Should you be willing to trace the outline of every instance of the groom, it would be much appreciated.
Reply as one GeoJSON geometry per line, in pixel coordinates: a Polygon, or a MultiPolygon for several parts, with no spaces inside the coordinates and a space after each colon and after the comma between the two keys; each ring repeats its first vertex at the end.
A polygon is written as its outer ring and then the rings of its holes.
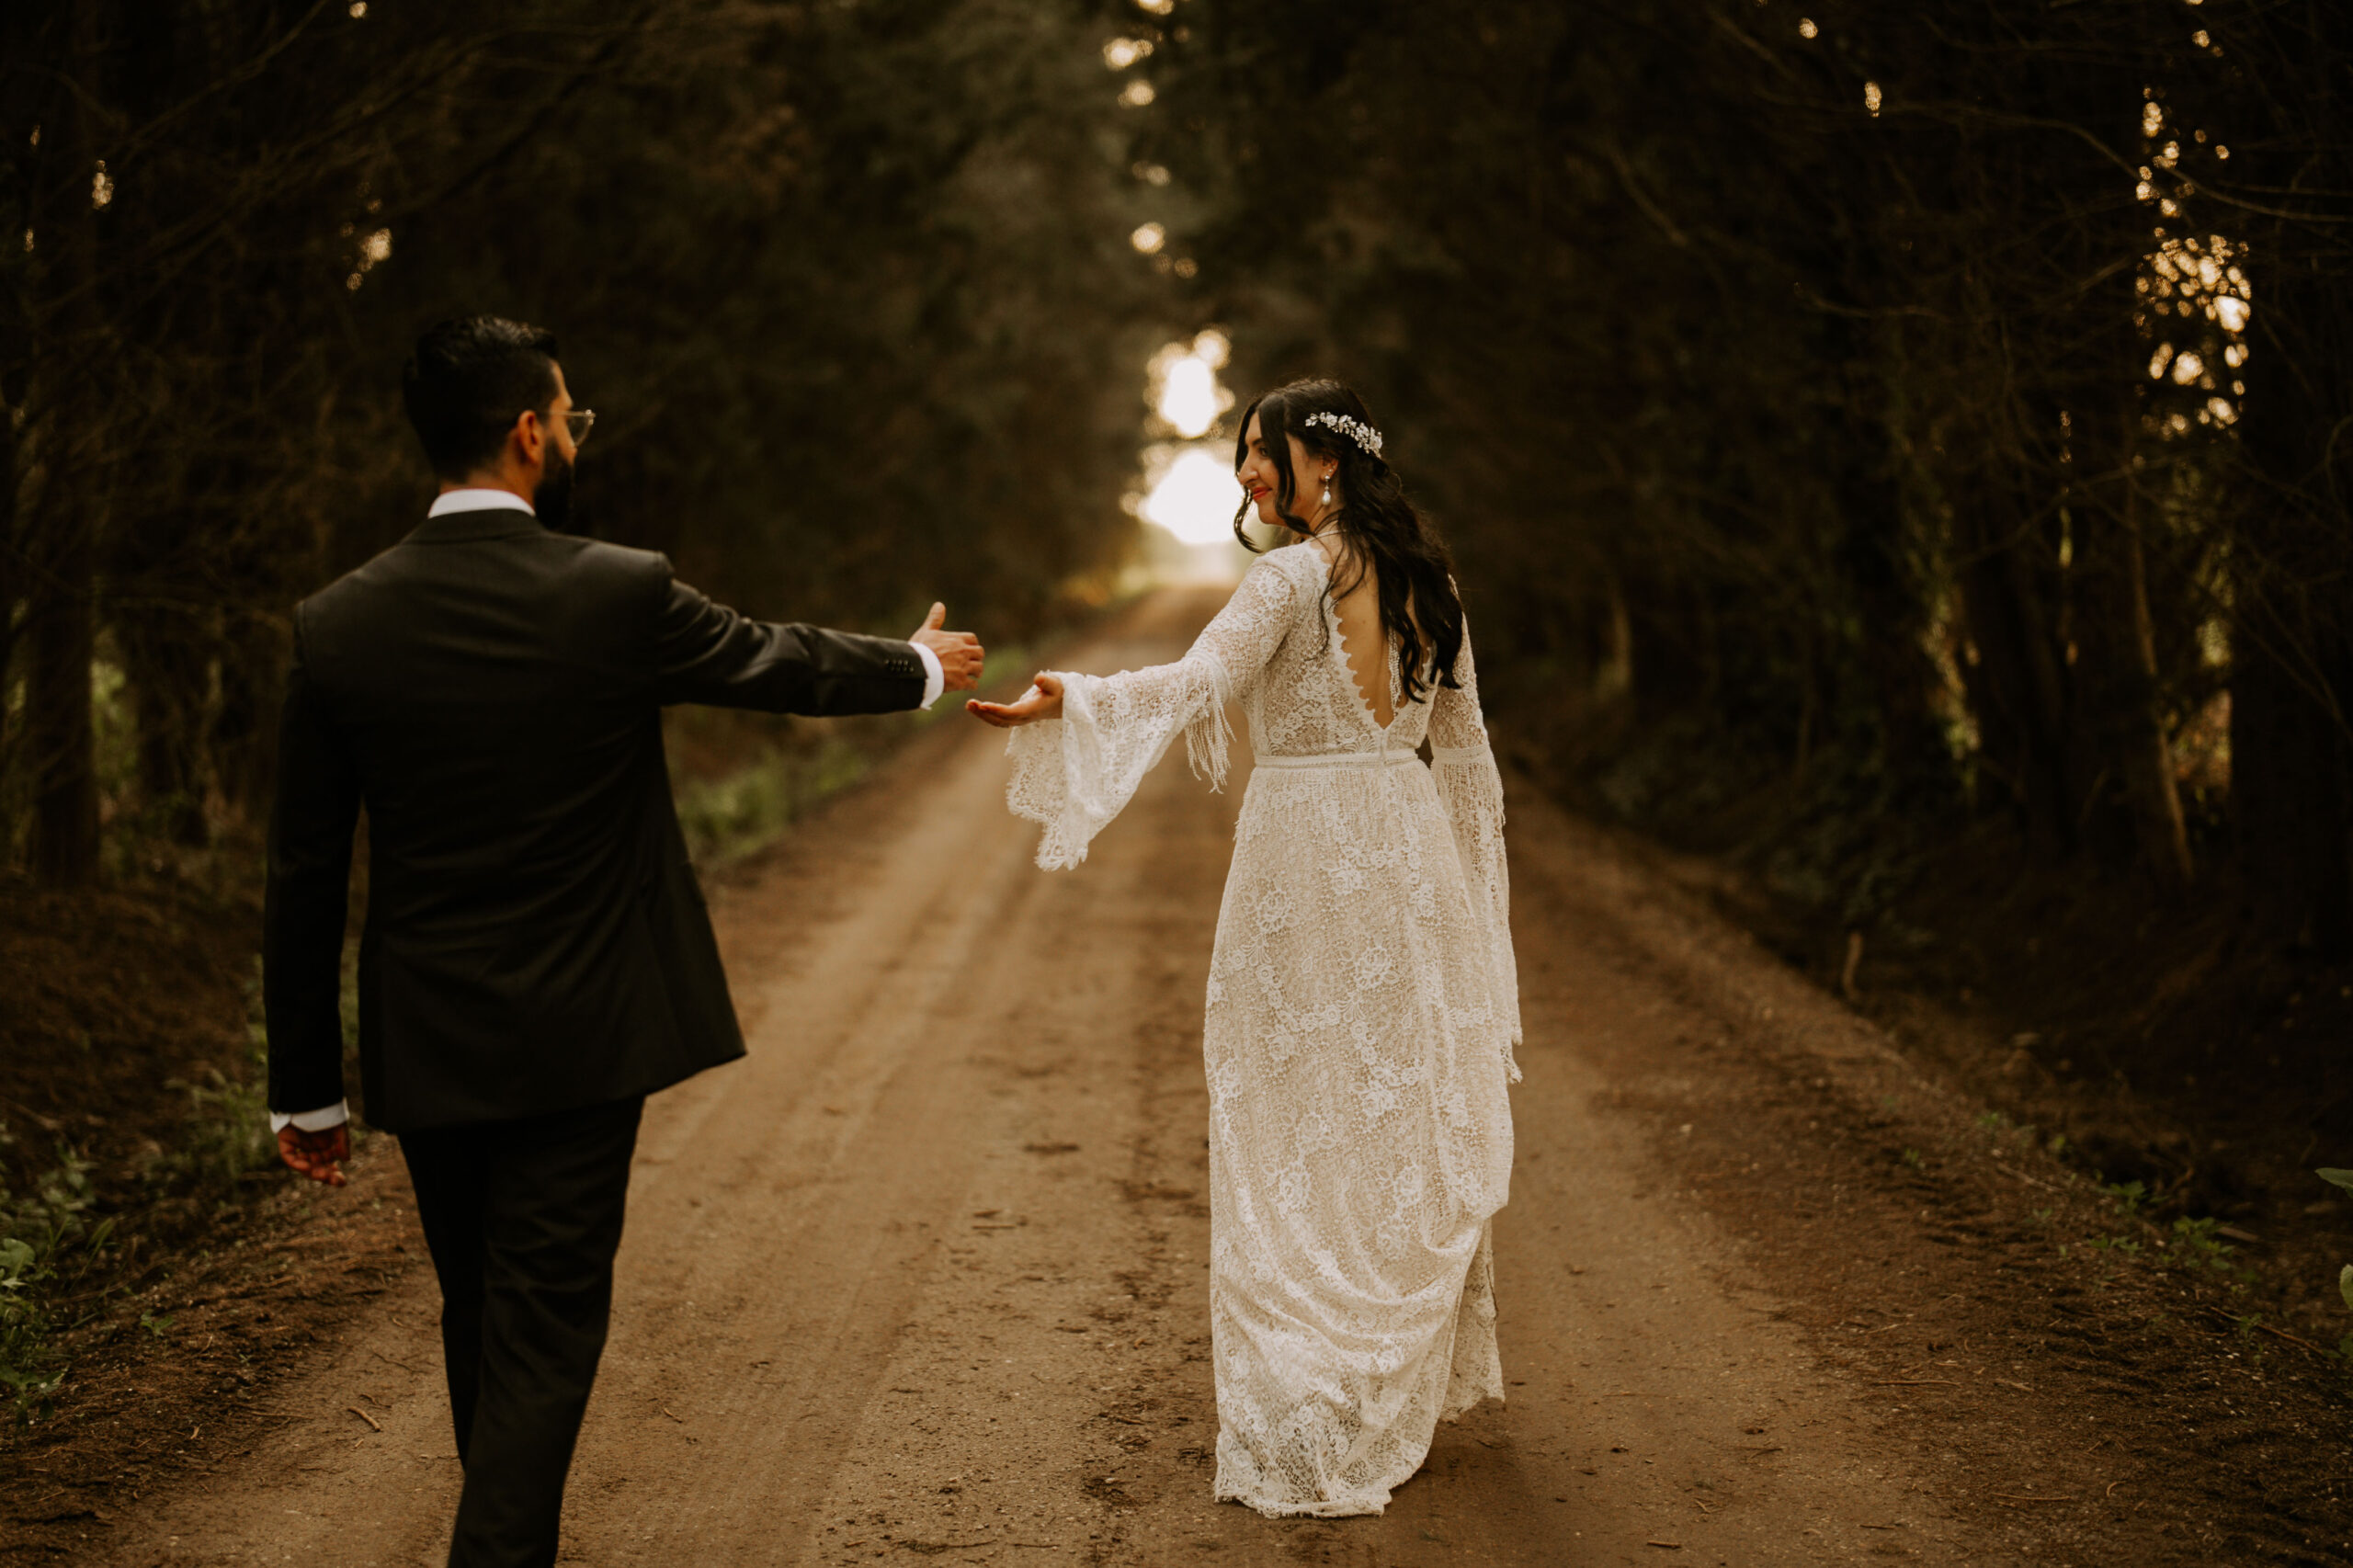
{"type": "Polygon", "coordinates": [[[594,416],[574,405],[549,333],[490,316],[430,329],[403,372],[406,409],[441,484],[425,522],[400,543],[298,608],[270,841],[265,944],[269,1106],[286,1164],[338,1187],[348,1151],[339,987],[353,834],[363,805],[369,819],[368,915],[358,959],[360,1076],[370,1121],[399,1135],[443,1297],[442,1334],[463,1484],[449,1559],[452,1568],[552,1564],[565,1475],[605,1338],[630,1165],[644,1096],[745,1052],[710,922],[672,807],[660,722],[665,705],[690,702],[821,716],[909,710],[977,683],[983,652],[973,636],[941,631],[942,608],[906,642],[746,619],[676,580],[666,558],[563,533],[574,451],[594,416]]]}

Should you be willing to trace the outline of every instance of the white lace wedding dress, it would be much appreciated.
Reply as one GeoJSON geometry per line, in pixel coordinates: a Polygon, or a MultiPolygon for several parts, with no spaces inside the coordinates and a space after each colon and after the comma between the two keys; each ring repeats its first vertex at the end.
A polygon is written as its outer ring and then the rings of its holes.
{"type": "Polygon", "coordinates": [[[1505,1203],[1513,1147],[1508,1096],[1519,1028],[1498,776],[1487,742],[1467,636],[1450,688],[1403,702],[1394,645],[1387,664],[1394,718],[1384,733],[1356,687],[1325,590],[1329,567],[1321,546],[1301,544],[1264,555],[1182,661],[1105,677],[1066,674],[1063,716],[1014,732],[1011,809],[1044,826],[1040,866],[1073,868],[1181,731],[1196,770],[1223,782],[1228,699],[1242,701],[1257,756],[1244,801],[1211,965],[1204,1047],[1211,1102],[1211,1307],[1219,1430],[1216,1494],[1272,1516],[1376,1514],[1426,1458],[1436,1422],[1504,1392],[1495,1335],[1489,1219],[1505,1203]],[[1427,733],[1434,765],[1415,755],[1427,733]]]}

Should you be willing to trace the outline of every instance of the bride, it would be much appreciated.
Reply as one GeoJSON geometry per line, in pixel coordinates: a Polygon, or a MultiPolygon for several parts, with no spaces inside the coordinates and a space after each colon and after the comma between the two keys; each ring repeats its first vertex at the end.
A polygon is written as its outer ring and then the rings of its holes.
{"type": "Polygon", "coordinates": [[[1227,702],[1243,704],[1255,752],[1210,967],[1204,1047],[1211,1102],[1211,1308],[1219,1430],[1216,1493],[1272,1517],[1377,1514],[1424,1460],[1438,1420],[1504,1393],[1494,1329],[1490,1221],[1506,1199],[1518,1010],[1507,910],[1501,785],[1482,720],[1471,645],[1443,546],[1404,494],[1360,398],[1338,382],[1308,380],[1267,393],[1246,413],[1236,458],[1249,514],[1296,537],[1256,561],[1232,599],[1179,662],[1104,677],[1048,671],[1014,704],[968,703],[970,711],[1015,733],[1011,809],[1042,825],[1041,868],[1073,868],[1182,730],[1193,767],[1222,786],[1227,767],[1227,702]]]}

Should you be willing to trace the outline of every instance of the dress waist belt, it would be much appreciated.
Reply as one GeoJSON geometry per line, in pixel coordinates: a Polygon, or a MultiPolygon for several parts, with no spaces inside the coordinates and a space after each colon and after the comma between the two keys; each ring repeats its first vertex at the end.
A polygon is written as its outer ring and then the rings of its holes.
{"type": "Polygon", "coordinates": [[[1412,749],[1294,756],[1254,753],[1254,766],[1260,767],[1303,769],[1340,767],[1373,767],[1421,763],[1421,757],[1412,749]]]}

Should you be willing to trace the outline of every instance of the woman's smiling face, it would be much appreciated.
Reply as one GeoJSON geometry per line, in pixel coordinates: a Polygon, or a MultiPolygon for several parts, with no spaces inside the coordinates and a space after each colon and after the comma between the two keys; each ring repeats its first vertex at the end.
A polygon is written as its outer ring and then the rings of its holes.
{"type": "MultiPolygon", "coordinates": [[[[1288,528],[1279,516],[1280,471],[1276,457],[1266,448],[1259,416],[1254,411],[1245,435],[1245,456],[1236,476],[1256,510],[1257,521],[1272,527],[1288,528]]],[[[1320,493],[1335,464],[1330,460],[1314,458],[1295,436],[1287,437],[1288,451],[1283,455],[1292,474],[1294,512],[1312,523],[1321,510],[1320,493]]]]}

